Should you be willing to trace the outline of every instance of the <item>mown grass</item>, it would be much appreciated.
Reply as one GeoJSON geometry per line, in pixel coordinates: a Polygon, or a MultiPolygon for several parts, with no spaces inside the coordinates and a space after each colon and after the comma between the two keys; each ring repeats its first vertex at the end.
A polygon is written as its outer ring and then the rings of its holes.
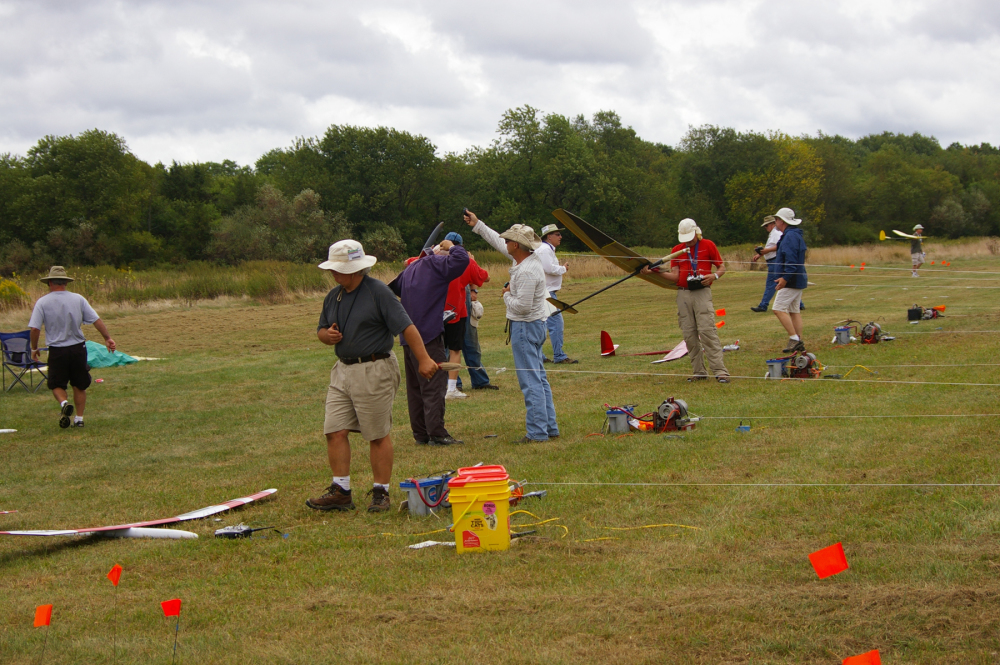
{"type": "MultiPolygon", "coordinates": [[[[184,524],[202,538],[187,542],[5,538],[0,544],[0,662],[37,663],[44,631],[30,627],[35,605],[56,605],[45,657],[52,662],[111,663],[112,586],[103,576],[116,561],[125,567],[118,599],[118,663],[169,663],[174,624],[160,614],[159,600],[183,598],[179,661],[224,663],[411,662],[830,663],[877,647],[887,663],[989,663],[1000,652],[996,538],[1000,527],[1000,493],[996,487],[841,487],[558,485],[542,483],[998,483],[997,418],[924,418],[928,414],[997,413],[997,387],[886,383],[891,380],[998,384],[996,367],[896,367],[892,365],[997,363],[1000,336],[948,331],[1000,329],[995,275],[926,271],[919,280],[882,270],[817,276],[806,294],[806,341],[824,363],[846,367],[861,363],[879,372],[872,383],[736,380],[730,385],[684,382],[690,364],[650,365],[648,357],[598,357],[598,332],[609,330],[623,353],[669,348],[680,339],[672,293],[630,281],[586,303],[567,323],[568,352],[581,363],[550,375],[563,437],[541,446],[510,445],[523,431],[524,406],[512,372],[490,372],[502,390],[448,405],[449,429],[467,444],[442,450],[417,447],[409,437],[404,393],[395,402],[396,482],[406,477],[478,462],[496,463],[550,491],[545,500],[521,506],[568,529],[547,525],[507,553],[461,557],[446,549],[410,551],[404,545],[447,535],[409,536],[447,526],[448,518],[411,519],[404,514],[317,515],[302,504],[330,480],[321,433],[322,405],[332,352],[314,339],[321,296],[268,304],[228,300],[101,312],[123,351],[165,360],[94,372],[105,381],[90,390],[85,430],[59,430],[52,396],[11,393],[0,396],[0,426],[19,430],[0,436],[0,509],[21,511],[0,518],[5,529],[89,526],[169,516],[269,487],[280,489],[274,499],[210,520],[184,524]],[[736,420],[706,419],[680,440],[651,435],[598,438],[606,403],[637,403],[648,411],[669,395],[684,398],[699,416],[754,419],[749,435],[735,432],[736,420]],[[878,320],[899,339],[871,347],[831,348],[832,325],[843,318],[878,320]],[[808,565],[807,554],[839,540],[845,545],[851,570],[820,582],[808,565]],[[239,522],[281,529],[239,542],[212,539],[214,528],[239,522]],[[909,326],[904,311],[913,302],[948,305],[945,319],[909,326]],[[907,415],[897,420],[809,420],[798,415],[907,415]],[[700,527],[611,530],[667,523],[700,527]]],[[[725,356],[732,374],[757,378],[786,339],[772,315],[749,312],[760,296],[761,274],[728,274],[714,290],[715,306],[727,308],[724,342],[740,339],[742,350],[725,356]]],[[[490,367],[511,367],[496,278],[482,290],[484,359],[490,367]]],[[[352,480],[361,495],[371,484],[366,444],[356,441],[352,480]]],[[[1000,261],[983,257],[953,260],[950,271],[1000,271],[1000,261]]],[[[610,281],[597,277],[568,282],[562,297],[575,300],[610,281]]],[[[0,314],[3,330],[23,326],[24,311],[0,314]]]]}

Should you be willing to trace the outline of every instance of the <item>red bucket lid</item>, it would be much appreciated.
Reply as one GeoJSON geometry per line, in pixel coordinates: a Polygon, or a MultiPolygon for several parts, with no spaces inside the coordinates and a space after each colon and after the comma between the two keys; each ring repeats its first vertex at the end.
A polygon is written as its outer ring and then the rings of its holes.
{"type": "Polygon", "coordinates": [[[457,475],[449,480],[448,487],[463,487],[470,483],[491,482],[505,482],[510,478],[503,465],[487,465],[489,466],[467,467],[458,469],[457,475]]]}

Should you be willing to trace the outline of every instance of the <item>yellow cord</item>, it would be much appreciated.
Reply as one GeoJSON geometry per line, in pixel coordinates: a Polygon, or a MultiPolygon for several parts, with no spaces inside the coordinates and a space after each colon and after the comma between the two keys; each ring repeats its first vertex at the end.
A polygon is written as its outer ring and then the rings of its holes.
{"type": "Polygon", "coordinates": [[[860,367],[866,371],[870,374],[875,374],[877,373],[862,365],[855,365],[845,374],[843,378],[846,379],[855,369],[860,367]]]}
{"type": "Polygon", "coordinates": [[[688,529],[701,530],[700,527],[676,524],[656,524],[652,525],[648,525],[633,527],[603,527],[604,529],[620,531],[669,527],[685,528],[688,529]]]}
{"type": "Polygon", "coordinates": [[[520,509],[522,510],[517,510],[509,513],[510,518],[511,517],[517,514],[527,514],[532,517],[536,519],[542,519],[534,514],[526,510],[520,509]]]}

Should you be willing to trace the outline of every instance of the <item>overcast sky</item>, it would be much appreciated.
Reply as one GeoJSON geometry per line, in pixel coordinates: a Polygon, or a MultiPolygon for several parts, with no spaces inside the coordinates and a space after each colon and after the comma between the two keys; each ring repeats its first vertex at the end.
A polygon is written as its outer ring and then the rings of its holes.
{"type": "Polygon", "coordinates": [[[817,2],[696,0],[660,1],[520,0],[486,4],[465,1],[337,2],[168,0],[0,1],[0,152],[22,154],[45,134],[66,135],[97,127],[124,136],[135,155],[150,162],[235,160],[248,165],[269,149],[289,146],[296,136],[320,136],[330,124],[385,125],[427,136],[442,153],[490,143],[503,110],[523,105],[570,116],[612,109],[644,139],[676,145],[690,126],[712,124],[746,130],[861,135],[885,131],[932,134],[943,143],[999,143],[1000,3],[995,0],[817,2]]]}

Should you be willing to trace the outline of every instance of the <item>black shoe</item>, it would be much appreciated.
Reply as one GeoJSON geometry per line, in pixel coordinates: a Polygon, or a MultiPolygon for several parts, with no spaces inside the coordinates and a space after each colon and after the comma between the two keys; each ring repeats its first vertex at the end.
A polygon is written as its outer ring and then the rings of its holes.
{"type": "Polygon", "coordinates": [[[486,384],[481,386],[474,386],[473,389],[476,390],[499,390],[498,386],[491,384],[486,384]]]}
{"type": "Polygon", "coordinates": [[[510,442],[514,444],[531,443],[542,443],[548,440],[540,440],[532,439],[526,435],[519,439],[510,442]]]}
{"type": "Polygon", "coordinates": [[[543,356],[543,363],[551,363],[553,362],[552,359],[543,356]]]}
{"type": "Polygon", "coordinates": [[[61,407],[61,416],[59,423],[60,428],[69,428],[71,424],[71,417],[74,412],[74,406],[67,402],[67,404],[61,407]]]}
{"type": "Polygon", "coordinates": [[[84,422],[85,421],[81,420],[80,421],[76,421],[73,423],[73,427],[80,428],[84,428],[84,422]]]}
{"type": "Polygon", "coordinates": [[[708,379],[708,376],[704,375],[695,375],[686,379],[689,382],[693,382],[697,381],[706,380],[708,379]]]}
{"type": "Polygon", "coordinates": [[[804,303],[801,303],[799,304],[800,310],[804,310],[806,307],[804,303]]]}
{"type": "Polygon", "coordinates": [[[427,440],[415,439],[415,442],[419,445],[428,445],[429,441],[427,440]]]}
{"type": "Polygon", "coordinates": [[[459,445],[464,444],[464,441],[456,439],[449,435],[444,437],[431,437],[429,443],[431,446],[440,446],[459,445]]]}
{"type": "Polygon", "coordinates": [[[751,311],[758,312],[766,312],[768,308],[766,305],[764,306],[760,306],[750,307],[751,311]]]}
{"type": "Polygon", "coordinates": [[[806,350],[803,341],[799,340],[800,341],[789,340],[789,345],[782,351],[785,353],[793,353],[797,351],[802,352],[806,350]]]}
{"type": "Polygon", "coordinates": [[[554,361],[554,364],[578,364],[579,360],[573,359],[567,357],[567,358],[558,361],[554,361]]]}

